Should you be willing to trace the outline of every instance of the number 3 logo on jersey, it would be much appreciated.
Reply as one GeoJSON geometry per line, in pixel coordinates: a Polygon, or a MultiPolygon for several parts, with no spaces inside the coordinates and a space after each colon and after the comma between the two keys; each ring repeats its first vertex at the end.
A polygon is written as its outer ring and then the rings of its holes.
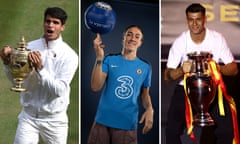
{"type": "Polygon", "coordinates": [[[120,98],[122,99],[126,99],[132,96],[133,92],[133,88],[132,86],[133,82],[133,78],[129,76],[121,76],[117,79],[120,83],[121,81],[121,85],[117,87],[116,87],[115,91],[115,95],[120,98]]]}

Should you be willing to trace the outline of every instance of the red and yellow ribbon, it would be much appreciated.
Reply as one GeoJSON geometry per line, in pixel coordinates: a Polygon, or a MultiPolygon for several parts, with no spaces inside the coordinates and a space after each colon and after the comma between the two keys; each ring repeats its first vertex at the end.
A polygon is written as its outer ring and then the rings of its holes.
{"type": "Polygon", "coordinates": [[[194,142],[197,143],[197,141],[194,135],[193,130],[193,116],[192,112],[191,103],[189,98],[187,94],[186,85],[186,79],[189,75],[189,73],[186,73],[184,76],[184,83],[185,99],[185,110],[186,124],[188,131],[187,129],[187,133],[194,142]]]}
{"type": "MultiPolygon", "coordinates": [[[[218,100],[219,112],[221,116],[225,116],[224,108],[223,103],[223,95],[224,97],[228,103],[231,111],[232,116],[233,128],[234,132],[234,136],[232,144],[240,144],[238,127],[237,116],[237,112],[235,103],[233,99],[230,95],[228,95],[226,88],[220,73],[217,68],[216,63],[212,60],[209,61],[209,62],[212,73],[212,77],[218,87],[218,100]]],[[[196,140],[192,130],[193,130],[193,120],[191,104],[189,98],[187,94],[186,87],[186,79],[189,75],[188,73],[184,75],[184,81],[185,99],[185,104],[186,110],[185,108],[186,118],[186,123],[188,131],[187,132],[191,139],[196,143],[196,140]]]]}

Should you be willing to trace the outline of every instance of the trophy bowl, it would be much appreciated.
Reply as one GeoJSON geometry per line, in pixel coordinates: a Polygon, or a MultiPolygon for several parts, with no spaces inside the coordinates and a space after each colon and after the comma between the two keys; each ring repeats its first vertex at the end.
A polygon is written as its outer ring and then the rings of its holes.
{"type": "Polygon", "coordinates": [[[192,61],[192,65],[190,74],[186,79],[186,91],[189,98],[192,106],[196,112],[196,116],[194,114],[193,125],[204,127],[202,126],[209,126],[214,125],[214,120],[213,120],[208,112],[209,107],[213,100],[214,100],[217,87],[216,83],[215,82],[212,77],[210,67],[208,63],[211,58],[212,60],[212,54],[205,52],[201,52],[203,53],[192,53],[188,54],[189,59],[192,61]]]}
{"type": "Polygon", "coordinates": [[[23,86],[24,81],[32,70],[32,67],[28,59],[28,53],[31,51],[27,49],[26,46],[27,45],[25,40],[24,37],[22,37],[18,44],[18,46],[17,48],[13,48],[12,54],[10,55],[10,59],[9,70],[11,75],[13,79],[14,84],[11,90],[17,92],[22,92],[26,91],[26,87],[25,89],[23,86]]]}
{"type": "Polygon", "coordinates": [[[214,121],[213,120],[208,112],[209,107],[213,100],[214,100],[216,88],[215,83],[212,79],[211,76],[201,75],[203,76],[194,75],[192,76],[191,76],[186,79],[187,91],[189,98],[194,109],[197,113],[194,117],[194,119],[193,124],[199,126],[209,126],[214,125],[214,121]]]}

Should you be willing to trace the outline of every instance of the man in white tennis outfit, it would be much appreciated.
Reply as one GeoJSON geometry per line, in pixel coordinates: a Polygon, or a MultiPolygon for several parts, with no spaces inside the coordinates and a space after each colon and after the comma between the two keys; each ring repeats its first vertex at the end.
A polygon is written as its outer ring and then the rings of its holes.
{"type": "MultiPolygon", "coordinates": [[[[68,122],[67,110],[70,99],[70,84],[78,66],[78,56],[71,47],[62,40],[61,32],[65,30],[65,23],[67,18],[67,14],[62,8],[54,7],[45,9],[43,26],[44,28],[44,33],[41,38],[28,43],[27,48],[31,50],[28,57],[34,68],[28,77],[24,82],[24,87],[28,90],[25,92],[21,92],[20,95],[21,96],[20,101],[22,106],[22,110],[18,117],[19,121],[16,133],[14,144],[37,144],[39,141],[39,135],[46,144],[67,144],[68,122]]],[[[8,69],[9,59],[12,49],[10,46],[6,46],[1,50],[0,54],[3,61],[6,74],[11,79],[8,69]]]]}

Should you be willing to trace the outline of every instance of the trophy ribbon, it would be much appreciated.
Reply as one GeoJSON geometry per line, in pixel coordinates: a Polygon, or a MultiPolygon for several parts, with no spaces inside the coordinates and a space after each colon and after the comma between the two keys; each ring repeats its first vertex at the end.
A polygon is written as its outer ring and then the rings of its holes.
{"type": "MultiPolygon", "coordinates": [[[[231,111],[232,116],[233,128],[234,133],[233,144],[240,144],[239,136],[238,123],[237,118],[237,114],[236,105],[234,100],[229,94],[228,96],[227,90],[225,86],[224,82],[219,71],[218,73],[218,70],[217,70],[215,62],[211,61],[210,60],[210,65],[211,67],[214,72],[214,74],[213,72],[215,78],[217,79],[219,83],[218,84],[219,90],[218,88],[219,94],[223,95],[221,94],[223,94],[224,97],[228,103],[231,111]]],[[[220,112],[220,115],[225,115],[224,111],[223,102],[222,103],[219,108],[220,112]]],[[[221,95],[220,97],[222,97],[221,95]]]]}
{"type": "Polygon", "coordinates": [[[185,113],[186,113],[185,115],[186,119],[187,133],[194,142],[196,144],[197,144],[197,141],[193,132],[193,117],[191,103],[187,93],[186,86],[186,78],[190,75],[189,73],[185,73],[184,76],[184,83],[185,99],[185,113]]]}
{"type": "MultiPolygon", "coordinates": [[[[218,85],[218,100],[219,112],[221,116],[223,116],[225,115],[223,103],[223,95],[224,97],[228,103],[229,104],[232,116],[233,128],[234,132],[234,136],[232,144],[240,144],[239,136],[238,125],[237,116],[236,105],[233,98],[229,95],[228,96],[227,91],[223,80],[220,73],[217,69],[216,64],[213,60],[210,60],[209,63],[210,63],[210,67],[212,70],[213,71],[212,76],[214,80],[218,85]]],[[[184,73],[184,81],[185,99],[185,113],[187,129],[188,129],[187,133],[194,142],[197,143],[193,131],[193,120],[191,104],[188,96],[186,90],[186,78],[189,74],[190,73],[186,73],[185,75],[184,73]]]]}

